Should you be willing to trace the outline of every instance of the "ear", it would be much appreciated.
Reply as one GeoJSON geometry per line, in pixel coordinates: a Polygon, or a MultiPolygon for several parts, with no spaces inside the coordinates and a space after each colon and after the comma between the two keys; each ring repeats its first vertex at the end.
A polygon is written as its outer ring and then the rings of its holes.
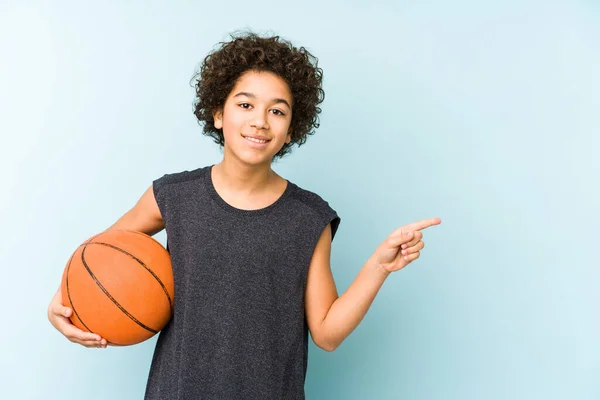
{"type": "Polygon", "coordinates": [[[292,129],[291,127],[288,131],[288,132],[285,143],[288,144],[291,142],[292,129]]]}
{"type": "Polygon", "coordinates": [[[214,112],[213,111],[213,115],[214,125],[216,129],[222,129],[223,125],[223,119],[222,121],[223,113],[222,109],[221,109],[214,112]]]}

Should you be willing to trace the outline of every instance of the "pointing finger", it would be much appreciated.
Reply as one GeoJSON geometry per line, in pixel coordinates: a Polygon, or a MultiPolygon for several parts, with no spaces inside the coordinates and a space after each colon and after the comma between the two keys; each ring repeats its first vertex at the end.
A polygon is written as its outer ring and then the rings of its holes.
{"type": "Polygon", "coordinates": [[[430,219],[425,219],[420,221],[409,224],[403,227],[404,228],[402,229],[415,231],[422,230],[431,226],[438,225],[442,222],[440,218],[428,218],[430,219]]]}

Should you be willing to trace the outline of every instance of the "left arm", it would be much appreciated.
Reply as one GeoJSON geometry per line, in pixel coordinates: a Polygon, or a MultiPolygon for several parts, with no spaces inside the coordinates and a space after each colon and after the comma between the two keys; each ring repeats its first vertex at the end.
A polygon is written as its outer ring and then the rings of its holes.
{"type": "Polygon", "coordinates": [[[419,230],[432,225],[438,225],[441,221],[427,220],[427,225],[423,226],[425,221],[408,225],[395,231],[378,247],[374,253],[364,265],[351,285],[342,295],[338,296],[330,266],[330,260],[332,235],[330,224],[325,228],[316,246],[309,266],[305,296],[305,309],[307,321],[314,343],[325,351],[334,351],[343,341],[358,325],[365,316],[373,301],[389,274],[402,268],[420,256],[419,251],[425,246],[421,240],[422,234],[419,230]]]}

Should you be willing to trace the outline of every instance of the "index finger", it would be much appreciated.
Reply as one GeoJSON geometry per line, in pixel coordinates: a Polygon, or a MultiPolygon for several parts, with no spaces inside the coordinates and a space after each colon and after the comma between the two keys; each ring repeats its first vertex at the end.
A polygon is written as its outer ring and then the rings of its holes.
{"type": "Polygon", "coordinates": [[[96,340],[98,341],[102,339],[101,335],[95,333],[83,331],[73,324],[70,319],[62,316],[57,320],[56,327],[64,336],[75,339],[82,340],[80,341],[96,340]]]}
{"type": "Polygon", "coordinates": [[[72,325],[69,328],[65,329],[67,332],[66,336],[70,336],[81,341],[101,341],[102,337],[99,335],[94,333],[88,332],[83,331],[72,325]]]}
{"type": "Polygon", "coordinates": [[[440,218],[428,218],[430,219],[425,219],[420,221],[411,223],[405,226],[404,228],[405,230],[414,231],[418,231],[422,230],[431,226],[438,225],[442,222],[440,218]]]}

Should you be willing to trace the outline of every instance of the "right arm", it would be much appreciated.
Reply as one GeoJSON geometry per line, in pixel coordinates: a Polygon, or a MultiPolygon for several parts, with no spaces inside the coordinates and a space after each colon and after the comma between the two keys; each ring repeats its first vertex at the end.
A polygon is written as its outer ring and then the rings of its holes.
{"type": "Polygon", "coordinates": [[[164,223],[153,192],[152,184],[144,193],[138,201],[135,206],[118,219],[114,224],[110,226],[107,230],[131,230],[145,233],[146,234],[152,236],[164,229],[164,223]]]}
{"type": "MultiPolygon", "coordinates": [[[[131,230],[141,232],[151,236],[154,235],[164,229],[164,223],[153,192],[152,184],[144,193],[135,205],[106,230],[131,230]]],[[[63,306],[62,301],[61,289],[60,285],[48,308],[48,319],[54,327],[72,342],[80,344],[86,347],[97,347],[105,348],[107,344],[105,339],[101,338],[99,335],[83,331],[74,326],[69,319],[72,314],[72,309],[63,306]]]]}

